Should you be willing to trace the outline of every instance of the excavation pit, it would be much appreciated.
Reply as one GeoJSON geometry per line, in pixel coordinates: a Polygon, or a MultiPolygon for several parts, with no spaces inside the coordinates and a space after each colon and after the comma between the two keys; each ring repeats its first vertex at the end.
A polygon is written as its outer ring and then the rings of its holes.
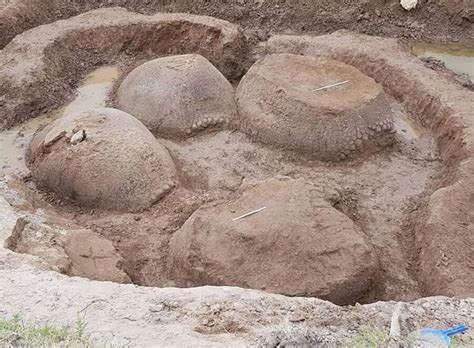
{"type": "MultiPolygon", "coordinates": [[[[161,128],[148,125],[161,145],[154,153],[169,153],[169,160],[149,172],[171,171],[158,180],[142,167],[150,156],[132,155],[120,162],[132,176],[149,180],[139,193],[151,198],[142,203],[131,198],[136,188],[123,185],[105,172],[98,175],[107,184],[115,184],[105,198],[89,175],[98,173],[85,154],[75,150],[87,143],[88,129],[78,141],[74,136],[86,127],[59,129],[51,139],[63,134],[67,146],[56,149],[57,159],[68,159],[63,149],[74,149],[70,162],[48,164],[48,172],[58,175],[52,182],[41,177],[41,170],[33,169],[31,179],[27,168],[1,168],[4,174],[23,173],[23,180],[10,179],[10,188],[1,189],[23,199],[9,201],[18,209],[33,214],[41,207],[47,224],[60,218],[62,227],[69,222],[111,242],[120,256],[114,263],[134,284],[161,287],[175,286],[230,285],[258,289],[290,296],[315,296],[341,304],[366,303],[381,300],[407,301],[430,295],[469,296],[473,279],[461,275],[469,270],[469,243],[460,242],[459,236],[470,239],[469,226],[456,223],[469,219],[470,174],[472,151],[469,118],[472,93],[455,85],[448,93],[443,86],[454,83],[426,68],[393,40],[341,33],[320,37],[276,36],[258,47],[250,47],[236,26],[220,20],[187,15],[143,16],[116,9],[99,10],[26,32],[1,52],[0,88],[5,98],[0,117],[2,127],[27,127],[28,122],[37,126],[34,119],[67,104],[84,75],[103,65],[120,66],[120,76],[107,98],[99,102],[111,107],[124,108],[115,96],[125,92],[119,86],[135,63],[191,54],[202,55],[231,82],[247,73],[236,90],[237,114],[229,106],[230,129],[204,127],[208,132],[193,132],[193,119],[174,118],[175,126],[161,128]],[[283,55],[287,61],[272,67],[277,71],[287,65],[296,69],[300,60],[313,62],[330,76],[320,80],[314,73],[282,75],[272,81],[263,75],[262,82],[271,84],[271,94],[257,84],[248,89],[251,62],[283,55]],[[314,90],[345,79],[360,82],[324,90],[325,102],[317,101],[303,112],[292,104],[297,97],[276,100],[268,97],[278,95],[278,88],[308,84],[314,90]],[[357,101],[343,109],[331,110],[331,102],[343,102],[348,87],[381,103],[367,104],[359,111],[357,101]],[[344,119],[343,125],[322,125],[307,117],[344,119]],[[306,186],[302,188],[293,182],[305,182],[321,191],[313,197],[306,186]],[[267,208],[236,223],[232,219],[262,207],[267,208]],[[367,140],[354,124],[360,121],[367,130],[367,140]],[[249,101],[261,107],[249,110],[241,105],[249,101]],[[270,115],[284,120],[280,123],[265,119],[270,115]],[[330,239],[340,231],[341,244],[330,239]],[[262,188],[270,182],[277,182],[276,188],[262,188]],[[323,146],[333,140],[337,146],[323,146]],[[77,193],[88,186],[86,194],[77,193]],[[85,176],[76,182],[76,174],[85,176]],[[374,140],[366,147],[363,141],[374,140]],[[81,59],[83,64],[70,64],[81,59]]],[[[87,153],[99,152],[109,160],[130,144],[126,124],[118,119],[113,120],[120,131],[114,144],[98,138],[87,153]]],[[[17,132],[13,140],[24,147],[1,144],[23,157],[29,142],[17,132]]],[[[73,273],[62,267],[64,273],[100,279],[95,271],[73,273]]],[[[135,141],[152,136],[145,130],[131,136],[135,141]]],[[[230,83],[226,81],[222,97],[228,99],[230,83]]],[[[61,125],[71,113],[45,128],[61,125]]],[[[11,247],[14,251],[35,254],[26,248],[11,247]]],[[[203,110],[210,99],[198,98],[203,110]]],[[[77,229],[65,229],[69,235],[77,229]]]]}

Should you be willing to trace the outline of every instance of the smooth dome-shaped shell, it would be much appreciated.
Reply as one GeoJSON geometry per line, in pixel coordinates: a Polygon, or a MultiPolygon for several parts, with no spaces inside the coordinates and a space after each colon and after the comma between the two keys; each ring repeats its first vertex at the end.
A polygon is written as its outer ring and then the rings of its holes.
{"type": "Polygon", "coordinates": [[[117,91],[116,102],[117,107],[133,115],[145,124],[152,132],[167,136],[187,136],[204,130],[221,128],[236,115],[236,110],[233,87],[219,71],[210,62],[200,55],[190,54],[186,55],[164,57],[146,63],[133,70],[124,80],[117,91]]]}
{"type": "Polygon", "coordinates": [[[55,192],[59,197],[68,199],[82,206],[95,207],[110,209],[138,210],[146,208],[168,193],[175,185],[175,166],[167,150],[148,130],[142,123],[130,115],[119,110],[107,108],[100,108],[83,112],[71,114],[54,122],[36,133],[30,145],[28,157],[33,178],[39,184],[55,192]]]}

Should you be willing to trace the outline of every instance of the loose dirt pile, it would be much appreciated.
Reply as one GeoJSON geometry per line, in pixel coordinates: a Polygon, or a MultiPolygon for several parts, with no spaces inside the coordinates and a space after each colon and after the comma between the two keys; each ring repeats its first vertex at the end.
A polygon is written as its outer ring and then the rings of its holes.
{"type": "Polygon", "coordinates": [[[119,110],[103,108],[68,115],[54,122],[40,131],[33,139],[29,149],[30,166],[33,177],[38,184],[55,192],[59,198],[71,201],[85,207],[130,210],[135,211],[147,208],[170,192],[176,184],[174,164],[167,151],[142,123],[133,117],[119,110]]]}
{"type": "Polygon", "coordinates": [[[208,61],[200,55],[182,55],[162,58],[143,64],[128,74],[117,91],[116,104],[118,108],[133,115],[141,121],[153,132],[167,137],[172,136],[188,136],[203,130],[217,130],[235,118],[236,112],[233,87],[219,71],[208,61]]]}
{"type": "Polygon", "coordinates": [[[237,91],[237,97],[240,117],[238,124],[245,132],[266,143],[274,144],[308,153],[320,160],[343,160],[348,157],[377,151],[393,143],[393,116],[389,107],[389,101],[382,88],[374,80],[352,67],[334,60],[293,55],[270,55],[253,65],[241,81],[237,91]]]}

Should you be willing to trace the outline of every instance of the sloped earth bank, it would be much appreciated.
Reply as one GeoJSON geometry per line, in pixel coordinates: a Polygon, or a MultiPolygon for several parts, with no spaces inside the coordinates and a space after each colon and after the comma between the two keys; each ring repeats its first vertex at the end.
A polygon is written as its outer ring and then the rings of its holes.
{"type": "MultiPolygon", "coordinates": [[[[369,281],[369,291],[356,298],[343,298],[340,303],[371,302],[379,300],[411,301],[424,296],[442,295],[466,298],[473,296],[473,170],[474,113],[473,93],[457,84],[448,74],[429,70],[394,40],[340,32],[325,36],[275,36],[252,52],[238,27],[223,21],[189,15],[158,15],[150,17],[115,9],[96,11],[32,30],[19,36],[0,53],[1,126],[9,127],[65,104],[84,75],[95,67],[105,64],[119,64],[128,72],[137,60],[146,60],[169,54],[199,53],[207,58],[230,80],[239,78],[253,59],[272,53],[286,53],[321,56],[338,60],[357,68],[383,86],[390,99],[397,135],[396,145],[379,153],[356,160],[327,164],[292,152],[261,145],[233,129],[185,139],[161,139],[177,165],[180,186],[171,194],[148,210],[133,214],[81,208],[37,189],[27,173],[21,178],[13,177],[9,168],[3,168],[0,189],[0,236],[13,250],[0,248],[1,316],[28,312],[28,319],[68,322],[83,314],[96,335],[104,340],[135,345],[222,345],[265,344],[275,346],[287,337],[305,337],[310,343],[339,343],[365,325],[388,327],[396,303],[391,302],[341,307],[313,298],[292,298],[244,289],[224,287],[201,287],[188,289],[150,288],[70,278],[48,270],[95,279],[128,282],[128,276],[135,285],[172,286],[176,283],[166,270],[169,240],[194,212],[204,206],[217,210],[220,205],[242,198],[246,188],[275,177],[279,180],[304,179],[324,190],[338,192],[330,198],[335,208],[361,230],[377,258],[378,268],[369,281]],[[83,245],[76,249],[73,237],[79,229],[102,247],[95,250],[83,245]],[[36,247],[29,250],[17,241],[34,235],[36,247]],[[33,234],[29,232],[35,225],[42,233],[33,234]],[[111,271],[104,275],[102,263],[111,271]]],[[[426,326],[445,327],[457,324],[474,325],[474,303],[470,300],[420,299],[412,304],[401,304],[401,326],[404,333],[426,326]]],[[[236,216],[246,211],[229,211],[236,216]]]]}
{"type": "Polygon", "coordinates": [[[474,322],[472,315],[473,299],[458,300],[439,297],[419,300],[412,303],[380,302],[362,306],[341,307],[316,299],[287,297],[250,290],[226,287],[203,287],[194,289],[150,288],[91,281],[78,278],[67,278],[56,273],[19,271],[10,272],[0,271],[0,287],[3,300],[0,309],[2,316],[9,316],[19,312],[28,314],[28,320],[37,319],[57,323],[67,323],[76,319],[78,315],[86,320],[92,336],[108,343],[138,347],[219,347],[241,347],[245,346],[276,347],[341,346],[361,328],[369,326],[382,328],[388,333],[393,313],[400,307],[400,325],[404,335],[424,326],[443,328],[460,323],[472,326],[474,322]]]}
{"type": "Polygon", "coordinates": [[[236,1],[206,0],[75,0],[71,1],[55,0],[1,0],[0,5],[0,47],[4,47],[13,37],[33,27],[76,15],[83,12],[101,7],[122,6],[131,10],[149,14],[157,12],[181,12],[212,16],[240,24],[251,37],[264,41],[269,35],[282,32],[323,34],[342,29],[347,29],[366,34],[420,39],[426,41],[469,42],[473,39],[469,35],[474,19],[474,5],[471,0],[444,0],[418,1],[418,8],[409,12],[403,10],[398,0],[331,1],[273,0],[244,0],[236,1]]]}
{"type": "Polygon", "coordinates": [[[192,53],[198,53],[208,59],[229,79],[235,78],[241,75],[244,49],[244,39],[236,26],[224,21],[206,17],[174,14],[158,14],[154,16],[148,16],[132,13],[120,8],[93,11],[66,21],[59,21],[47,26],[42,26],[18,36],[12,43],[3,49],[0,58],[0,105],[0,127],[7,127],[32,117],[41,112],[61,105],[72,92],[81,75],[94,66],[105,64],[122,59],[147,59],[162,55],[192,53]]]}

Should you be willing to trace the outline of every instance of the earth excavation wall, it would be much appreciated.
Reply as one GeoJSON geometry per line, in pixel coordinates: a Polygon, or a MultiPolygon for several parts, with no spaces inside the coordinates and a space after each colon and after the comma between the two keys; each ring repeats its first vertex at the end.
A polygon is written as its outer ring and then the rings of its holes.
{"type": "MultiPolygon", "coordinates": [[[[473,278],[463,276],[472,266],[472,249],[465,246],[472,245],[471,220],[472,215],[471,202],[473,188],[471,175],[473,168],[473,94],[427,68],[397,45],[395,40],[356,35],[346,32],[339,32],[326,37],[292,36],[276,36],[260,46],[257,54],[288,53],[330,57],[354,66],[383,85],[387,92],[398,99],[428,128],[436,134],[442,159],[446,168],[440,183],[440,189],[431,196],[417,222],[417,239],[412,251],[419,254],[419,275],[426,288],[426,294],[468,295],[473,289],[473,278]]],[[[237,27],[223,21],[189,15],[161,14],[150,17],[131,13],[121,9],[103,9],[90,12],[66,21],[60,21],[20,35],[1,52],[0,89],[2,97],[1,122],[3,127],[11,126],[59,105],[64,102],[81,76],[94,65],[112,62],[123,53],[136,57],[193,52],[205,56],[230,79],[237,77],[246,69],[241,64],[246,56],[245,42],[237,27]]]]}
{"type": "Polygon", "coordinates": [[[97,8],[119,6],[143,13],[150,14],[157,12],[180,12],[217,17],[239,24],[260,41],[268,38],[268,33],[272,34],[287,30],[305,33],[321,34],[340,29],[347,29],[374,35],[412,38],[436,41],[448,41],[459,40],[469,42],[470,38],[465,35],[473,25],[474,6],[470,0],[438,0],[427,3],[420,0],[416,10],[408,12],[403,10],[398,0],[373,0],[357,2],[351,1],[316,1],[318,2],[266,0],[227,1],[223,7],[221,0],[152,0],[148,1],[134,0],[79,0],[73,1],[51,0],[3,0],[0,4],[0,47],[4,47],[13,38],[24,31],[37,26],[73,16],[97,8]]]}
{"type": "MultiPolygon", "coordinates": [[[[474,93],[458,84],[449,74],[437,72],[426,67],[394,39],[374,37],[342,31],[320,36],[294,35],[276,35],[257,45],[244,35],[238,26],[222,20],[186,14],[159,14],[148,16],[116,8],[95,10],[69,19],[38,27],[15,37],[0,53],[0,129],[8,129],[63,105],[71,98],[81,78],[96,66],[144,61],[167,55],[198,54],[206,58],[230,81],[237,81],[246,73],[253,62],[272,54],[290,54],[333,59],[355,68],[382,86],[384,93],[398,101],[436,139],[441,167],[429,196],[422,197],[407,217],[409,236],[402,241],[407,260],[424,296],[473,297],[474,243],[474,93]]],[[[42,256],[45,250],[32,252],[20,241],[28,234],[21,222],[15,233],[9,233],[9,224],[1,234],[3,240],[10,238],[6,246],[14,251],[25,253],[24,257],[5,249],[0,249],[2,281],[11,283],[4,292],[7,303],[4,312],[30,310],[41,318],[49,318],[44,312],[45,307],[58,313],[71,313],[61,305],[54,308],[46,304],[42,307],[21,302],[20,295],[28,292],[27,278],[36,284],[38,293],[29,293],[33,300],[41,292],[49,293],[47,282],[69,289],[59,297],[64,301],[74,302],[70,296],[77,294],[77,305],[88,306],[104,300],[104,308],[119,305],[97,297],[108,297],[120,293],[120,310],[114,310],[119,326],[126,327],[122,320],[127,310],[121,306],[139,307],[158,306],[168,314],[161,339],[172,334],[171,326],[184,323],[182,342],[208,342],[204,337],[194,341],[189,328],[199,333],[232,335],[242,333],[254,340],[256,332],[248,327],[249,314],[229,304],[243,298],[251,306],[264,302],[281,309],[284,297],[246,290],[225,287],[185,289],[150,289],[64,277],[46,271],[52,268],[42,256]],[[208,317],[210,321],[224,319],[223,330],[196,317],[196,312],[208,317]],[[201,301],[219,306],[217,310],[212,309],[201,301]],[[237,313],[244,317],[240,319],[231,316],[237,313]],[[162,297],[164,302],[160,302],[153,296],[162,297]],[[146,299],[135,302],[135,296],[146,299]],[[229,291],[232,295],[221,295],[229,291]]],[[[170,243],[171,257],[180,266],[169,272],[177,277],[171,285],[190,286],[213,285],[234,285],[290,295],[316,296],[346,305],[369,298],[364,296],[374,291],[377,300],[375,284],[382,275],[376,249],[344,205],[340,194],[317,193],[316,198],[308,194],[307,207],[322,206],[350,226],[350,233],[358,235],[357,243],[370,271],[365,278],[351,280],[357,293],[337,293],[338,281],[321,290],[324,295],[306,290],[294,292],[253,284],[254,280],[226,280],[230,268],[217,262],[214,269],[206,270],[208,264],[192,252],[187,255],[181,248],[207,215],[231,217],[232,205],[258,185],[251,184],[231,191],[232,203],[209,200],[189,213],[178,229],[170,243]],[[219,209],[224,206],[230,210],[224,214],[219,209]]],[[[126,264],[128,255],[111,250],[110,243],[102,241],[107,248],[107,267],[121,269],[110,279],[93,269],[89,272],[80,271],[82,259],[55,270],[70,275],[79,275],[93,279],[126,282],[135,280],[134,270],[126,264]]],[[[338,307],[310,298],[287,299],[301,317],[315,310],[330,313],[329,317],[339,317],[338,307]]],[[[167,185],[155,206],[168,204],[187,188],[182,179],[181,167],[177,164],[178,182],[167,185]]],[[[12,202],[10,187],[2,192],[2,214],[15,223],[17,214],[21,215],[21,209],[12,202]]],[[[335,164],[315,162],[309,157],[301,157],[310,162],[329,169],[375,159],[364,152],[356,162],[344,153],[335,164]]],[[[365,314],[380,311],[382,318],[374,317],[373,322],[385,320],[388,315],[376,305],[359,310],[365,314]]],[[[175,164],[180,163],[172,151],[173,143],[164,135],[159,141],[167,147],[175,164]]],[[[212,233],[229,224],[204,225],[212,233]]],[[[226,130],[231,133],[240,132],[238,120],[226,130]]],[[[284,200],[296,207],[290,195],[282,188],[284,200]]],[[[60,216],[63,210],[53,204],[47,207],[60,216]]],[[[387,131],[393,131],[392,122],[378,126],[387,131]]],[[[67,239],[67,253],[74,254],[73,243],[67,239]]],[[[151,316],[136,318],[137,324],[152,320],[151,316]]],[[[274,325],[266,313],[263,326],[274,325]]],[[[322,250],[315,258],[331,255],[328,250],[322,250]]],[[[186,131],[185,140],[194,141],[194,135],[186,131]]],[[[248,133],[252,143],[259,143],[258,137],[248,133]]],[[[358,314],[350,314],[343,320],[352,321],[358,314]]],[[[307,320],[308,325],[321,325],[320,321],[307,320]]],[[[209,236],[200,237],[205,249],[209,236]]],[[[220,134],[220,130],[204,134],[209,137],[220,134]]],[[[252,233],[252,225],[244,225],[245,232],[252,233]]],[[[145,339],[134,337],[133,342],[147,343],[145,339]]],[[[68,257],[59,252],[61,262],[68,257]]],[[[227,336],[219,342],[233,340],[227,336]]],[[[61,223],[67,225],[67,219],[61,218],[61,223]]],[[[145,333],[137,328],[136,335],[145,333]]],[[[308,219],[303,213],[301,221],[308,219]]],[[[462,304],[472,308],[472,303],[462,304]]]]}

